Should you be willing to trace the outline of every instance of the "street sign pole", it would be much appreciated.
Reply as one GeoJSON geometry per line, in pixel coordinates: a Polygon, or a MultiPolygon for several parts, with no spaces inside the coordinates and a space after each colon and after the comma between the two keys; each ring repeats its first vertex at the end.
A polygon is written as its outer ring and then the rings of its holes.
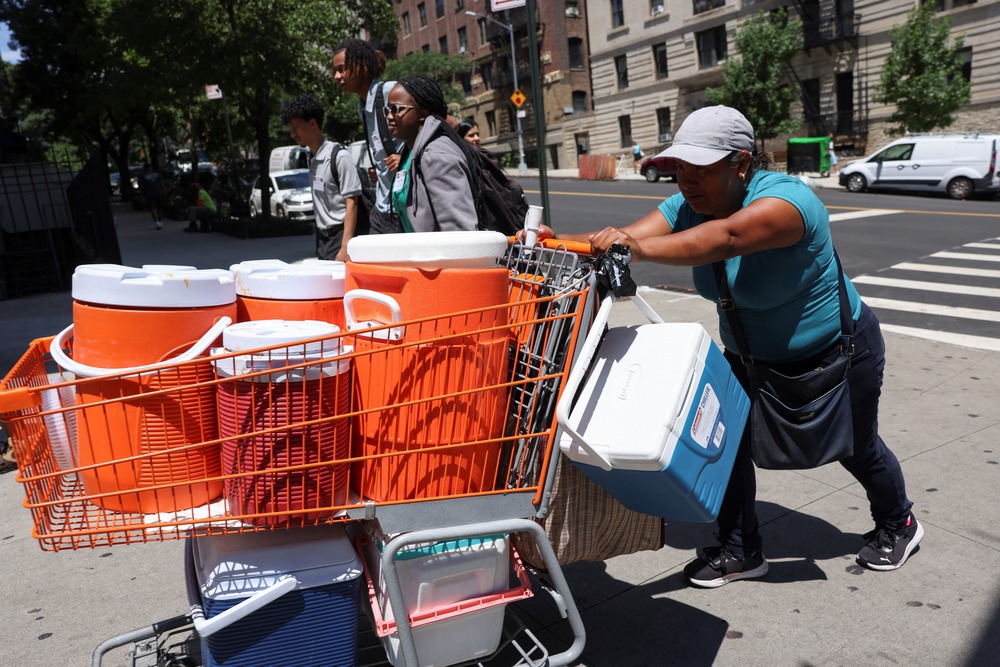
{"type": "Polygon", "coordinates": [[[551,227],[550,220],[550,210],[547,177],[547,169],[545,137],[545,121],[544,104],[537,37],[536,12],[537,0],[527,0],[526,4],[530,58],[532,79],[532,95],[538,159],[539,179],[544,224],[551,227]]]}
{"type": "MultiPolygon", "coordinates": [[[[233,186],[236,192],[235,196],[238,200],[242,195],[240,188],[240,170],[236,163],[233,151],[233,143],[231,130],[230,115],[229,109],[226,97],[223,93],[218,85],[210,85],[206,87],[206,94],[209,99],[221,99],[223,103],[227,134],[227,140],[229,160],[229,167],[233,170],[232,175],[234,178],[233,186]]],[[[229,168],[227,170],[227,180],[231,176],[229,168]]]]}

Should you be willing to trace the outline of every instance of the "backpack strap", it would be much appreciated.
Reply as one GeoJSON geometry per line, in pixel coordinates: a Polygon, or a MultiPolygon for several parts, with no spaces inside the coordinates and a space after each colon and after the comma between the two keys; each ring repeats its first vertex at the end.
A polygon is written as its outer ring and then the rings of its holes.
{"type": "MultiPolygon", "coordinates": [[[[388,83],[380,82],[375,91],[374,106],[377,128],[382,145],[386,155],[391,155],[396,153],[394,140],[388,129],[387,120],[382,110],[385,105],[385,88],[388,83]]],[[[368,140],[369,130],[363,102],[359,103],[361,119],[365,130],[366,142],[366,147],[368,151],[371,164],[375,166],[375,159],[368,140]]]]}

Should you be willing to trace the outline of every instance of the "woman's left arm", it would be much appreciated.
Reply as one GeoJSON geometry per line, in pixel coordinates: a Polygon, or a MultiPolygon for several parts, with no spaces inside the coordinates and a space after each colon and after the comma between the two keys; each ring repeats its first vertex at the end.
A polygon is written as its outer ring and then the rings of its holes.
{"type": "Polygon", "coordinates": [[[433,206],[438,226],[441,231],[474,230],[478,229],[478,220],[464,156],[428,147],[422,157],[422,169],[426,191],[430,201],[420,204],[428,207],[433,206]]]}
{"type": "Polygon", "coordinates": [[[754,201],[727,218],[706,221],[689,229],[667,235],[635,238],[618,229],[608,228],[591,237],[592,246],[596,252],[603,252],[614,243],[628,245],[632,252],[632,261],[651,261],[665,264],[695,266],[765,250],[790,246],[802,239],[805,232],[805,225],[799,210],[789,202],[776,198],[763,198],[754,201]]]}

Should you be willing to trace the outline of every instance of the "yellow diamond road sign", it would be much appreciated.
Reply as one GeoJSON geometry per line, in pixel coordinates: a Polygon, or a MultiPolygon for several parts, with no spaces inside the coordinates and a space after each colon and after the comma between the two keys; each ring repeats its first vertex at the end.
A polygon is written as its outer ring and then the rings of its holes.
{"type": "Polygon", "coordinates": [[[518,89],[513,92],[510,98],[514,105],[519,108],[523,105],[526,100],[526,96],[518,89]]]}

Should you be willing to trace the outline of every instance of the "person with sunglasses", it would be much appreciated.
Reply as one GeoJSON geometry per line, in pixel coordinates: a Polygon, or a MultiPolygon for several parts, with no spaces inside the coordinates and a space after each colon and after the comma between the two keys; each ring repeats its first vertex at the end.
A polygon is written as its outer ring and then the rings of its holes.
{"type": "Polygon", "coordinates": [[[404,159],[397,172],[391,190],[390,200],[403,232],[476,230],[482,210],[479,156],[474,147],[461,138],[447,122],[448,110],[443,94],[437,83],[427,77],[414,76],[402,80],[390,91],[385,111],[390,133],[405,144],[404,159]]]}

